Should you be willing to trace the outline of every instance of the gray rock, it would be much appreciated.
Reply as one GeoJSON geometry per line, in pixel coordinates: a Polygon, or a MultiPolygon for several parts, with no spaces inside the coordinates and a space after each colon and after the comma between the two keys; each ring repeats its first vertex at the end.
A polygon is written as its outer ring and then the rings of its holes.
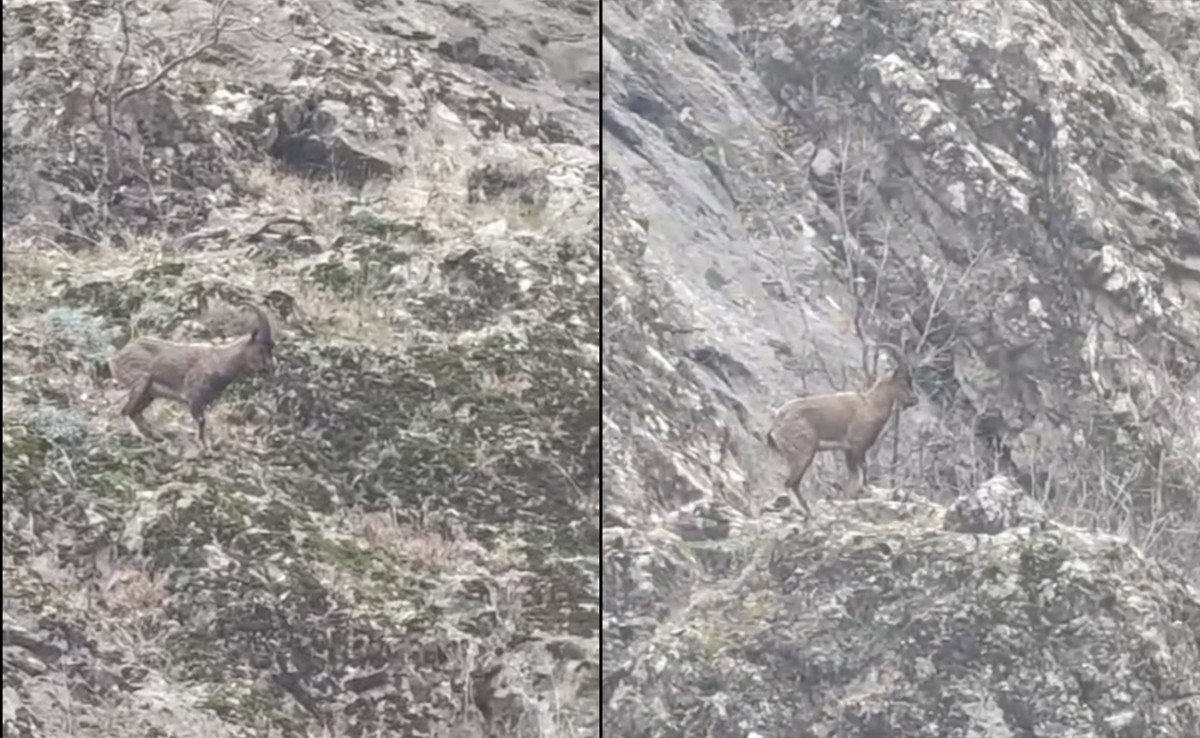
{"type": "Polygon", "coordinates": [[[1190,735],[1199,724],[1200,604],[1194,584],[1200,565],[1200,451],[1200,281],[1194,268],[1200,224],[1200,64],[1195,4],[1117,2],[1100,14],[1071,5],[872,2],[605,3],[603,19],[605,506],[621,510],[620,548],[605,548],[603,602],[606,736],[819,736],[1190,735]],[[799,394],[863,388],[872,380],[863,357],[882,340],[907,346],[921,402],[884,431],[870,458],[871,491],[858,501],[836,499],[845,472],[836,453],[818,457],[803,492],[816,503],[811,521],[770,507],[783,490],[784,465],[763,443],[772,408],[799,394]],[[721,510],[720,537],[708,538],[697,510],[721,510]],[[1133,543],[1061,526],[1056,520],[1123,532],[1133,543]],[[1112,653],[1161,653],[1135,667],[1112,653]]]}

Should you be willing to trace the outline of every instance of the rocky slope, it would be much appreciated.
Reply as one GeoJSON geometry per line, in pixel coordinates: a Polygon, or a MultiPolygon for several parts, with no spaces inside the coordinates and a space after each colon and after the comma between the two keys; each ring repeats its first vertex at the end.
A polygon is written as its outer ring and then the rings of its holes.
{"type": "Polygon", "coordinates": [[[3,541],[4,646],[3,735],[8,736],[587,736],[598,729],[599,414],[598,49],[594,3],[481,4],[64,2],[4,4],[3,541]],[[132,335],[223,342],[247,332],[246,301],[269,308],[276,336],[276,373],[235,383],[209,415],[212,452],[199,451],[187,412],[159,404],[148,419],[169,436],[162,444],[143,440],[116,413],[124,396],[108,375],[106,358],[132,335]]]}
{"type": "Polygon", "coordinates": [[[614,735],[1185,735],[1200,722],[1200,599],[1192,574],[1200,569],[1200,119],[1200,7],[1196,3],[798,2],[605,3],[603,19],[604,503],[604,689],[606,725],[614,735]],[[870,475],[884,490],[857,502],[836,499],[844,471],[833,454],[817,462],[802,490],[816,511],[807,522],[778,500],[785,469],[763,444],[771,407],[799,393],[863,386],[871,347],[881,340],[904,346],[921,399],[876,445],[870,475]],[[973,529],[955,527],[945,506],[980,507],[996,488],[1015,510],[1044,510],[1048,523],[1017,519],[973,529]]]}
{"type": "Polygon", "coordinates": [[[1012,485],[995,478],[948,509],[923,501],[876,500],[847,509],[824,509],[805,525],[789,527],[781,520],[769,556],[749,564],[747,576],[705,590],[647,639],[626,671],[606,678],[608,734],[624,736],[891,736],[911,738],[958,736],[1192,736],[1199,722],[1200,604],[1197,591],[1120,539],[1053,524],[1012,485]]]}

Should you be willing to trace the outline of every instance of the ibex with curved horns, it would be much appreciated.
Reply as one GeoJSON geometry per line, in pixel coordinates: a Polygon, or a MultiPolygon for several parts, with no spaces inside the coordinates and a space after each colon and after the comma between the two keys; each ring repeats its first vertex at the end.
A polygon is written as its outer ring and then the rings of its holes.
{"type": "Polygon", "coordinates": [[[146,437],[158,437],[147,425],[141,413],[157,398],[182,403],[188,407],[196,423],[201,444],[207,447],[205,412],[230,383],[248,371],[272,371],[274,343],[270,323],[264,311],[253,305],[247,305],[257,317],[256,325],[248,336],[225,346],[177,343],[148,337],[131,340],[110,359],[109,366],[113,376],[131,390],[122,411],[146,437]]]}
{"type": "Polygon", "coordinates": [[[865,392],[840,392],[800,397],[783,404],[775,411],[771,429],[767,436],[768,445],[783,455],[789,466],[789,475],[785,484],[807,512],[808,507],[799,491],[800,483],[818,451],[843,451],[850,476],[845,487],[847,496],[856,497],[866,480],[865,465],[867,452],[875,442],[893,411],[910,407],[917,402],[908,365],[899,349],[889,344],[881,344],[875,348],[876,361],[881,350],[891,353],[896,363],[896,367],[881,377],[865,392]]]}

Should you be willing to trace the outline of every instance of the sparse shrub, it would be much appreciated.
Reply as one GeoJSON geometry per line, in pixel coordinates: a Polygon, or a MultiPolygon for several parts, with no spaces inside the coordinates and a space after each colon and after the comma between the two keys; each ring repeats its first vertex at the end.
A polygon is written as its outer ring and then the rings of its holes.
{"type": "Polygon", "coordinates": [[[544,172],[537,170],[528,170],[512,162],[493,162],[475,168],[468,177],[468,202],[475,203],[506,198],[510,198],[524,207],[533,210],[539,210],[544,207],[549,197],[551,186],[544,172]]]}
{"type": "Polygon", "coordinates": [[[93,374],[104,363],[111,348],[110,336],[102,321],[85,311],[76,308],[56,307],[44,314],[42,357],[52,357],[54,364],[70,370],[82,370],[93,374]]]}
{"type": "Polygon", "coordinates": [[[48,446],[44,438],[23,424],[11,423],[6,420],[3,429],[3,481],[5,490],[14,489],[26,489],[35,485],[42,475],[48,446]]]}
{"type": "Polygon", "coordinates": [[[87,437],[89,432],[87,418],[83,413],[72,408],[63,408],[46,404],[37,407],[27,416],[30,427],[47,440],[59,446],[80,446],[87,437]]]}
{"type": "Polygon", "coordinates": [[[401,240],[416,244],[430,244],[436,240],[435,236],[422,222],[388,218],[370,210],[363,209],[348,215],[342,222],[347,229],[376,239],[401,240]]]}
{"type": "Polygon", "coordinates": [[[303,270],[312,281],[335,294],[353,298],[368,294],[387,295],[394,292],[394,288],[404,283],[403,275],[396,269],[412,260],[411,254],[391,244],[377,241],[368,244],[327,253],[319,262],[303,270]]]}

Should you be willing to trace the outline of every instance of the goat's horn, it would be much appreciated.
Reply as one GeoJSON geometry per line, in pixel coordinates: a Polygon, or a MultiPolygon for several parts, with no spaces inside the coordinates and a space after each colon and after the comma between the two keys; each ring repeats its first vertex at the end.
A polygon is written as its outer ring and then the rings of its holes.
{"type": "Polygon", "coordinates": [[[271,326],[268,318],[265,312],[256,305],[248,304],[248,307],[256,314],[258,322],[257,330],[260,341],[269,342],[272,340],[271,326]]]}

